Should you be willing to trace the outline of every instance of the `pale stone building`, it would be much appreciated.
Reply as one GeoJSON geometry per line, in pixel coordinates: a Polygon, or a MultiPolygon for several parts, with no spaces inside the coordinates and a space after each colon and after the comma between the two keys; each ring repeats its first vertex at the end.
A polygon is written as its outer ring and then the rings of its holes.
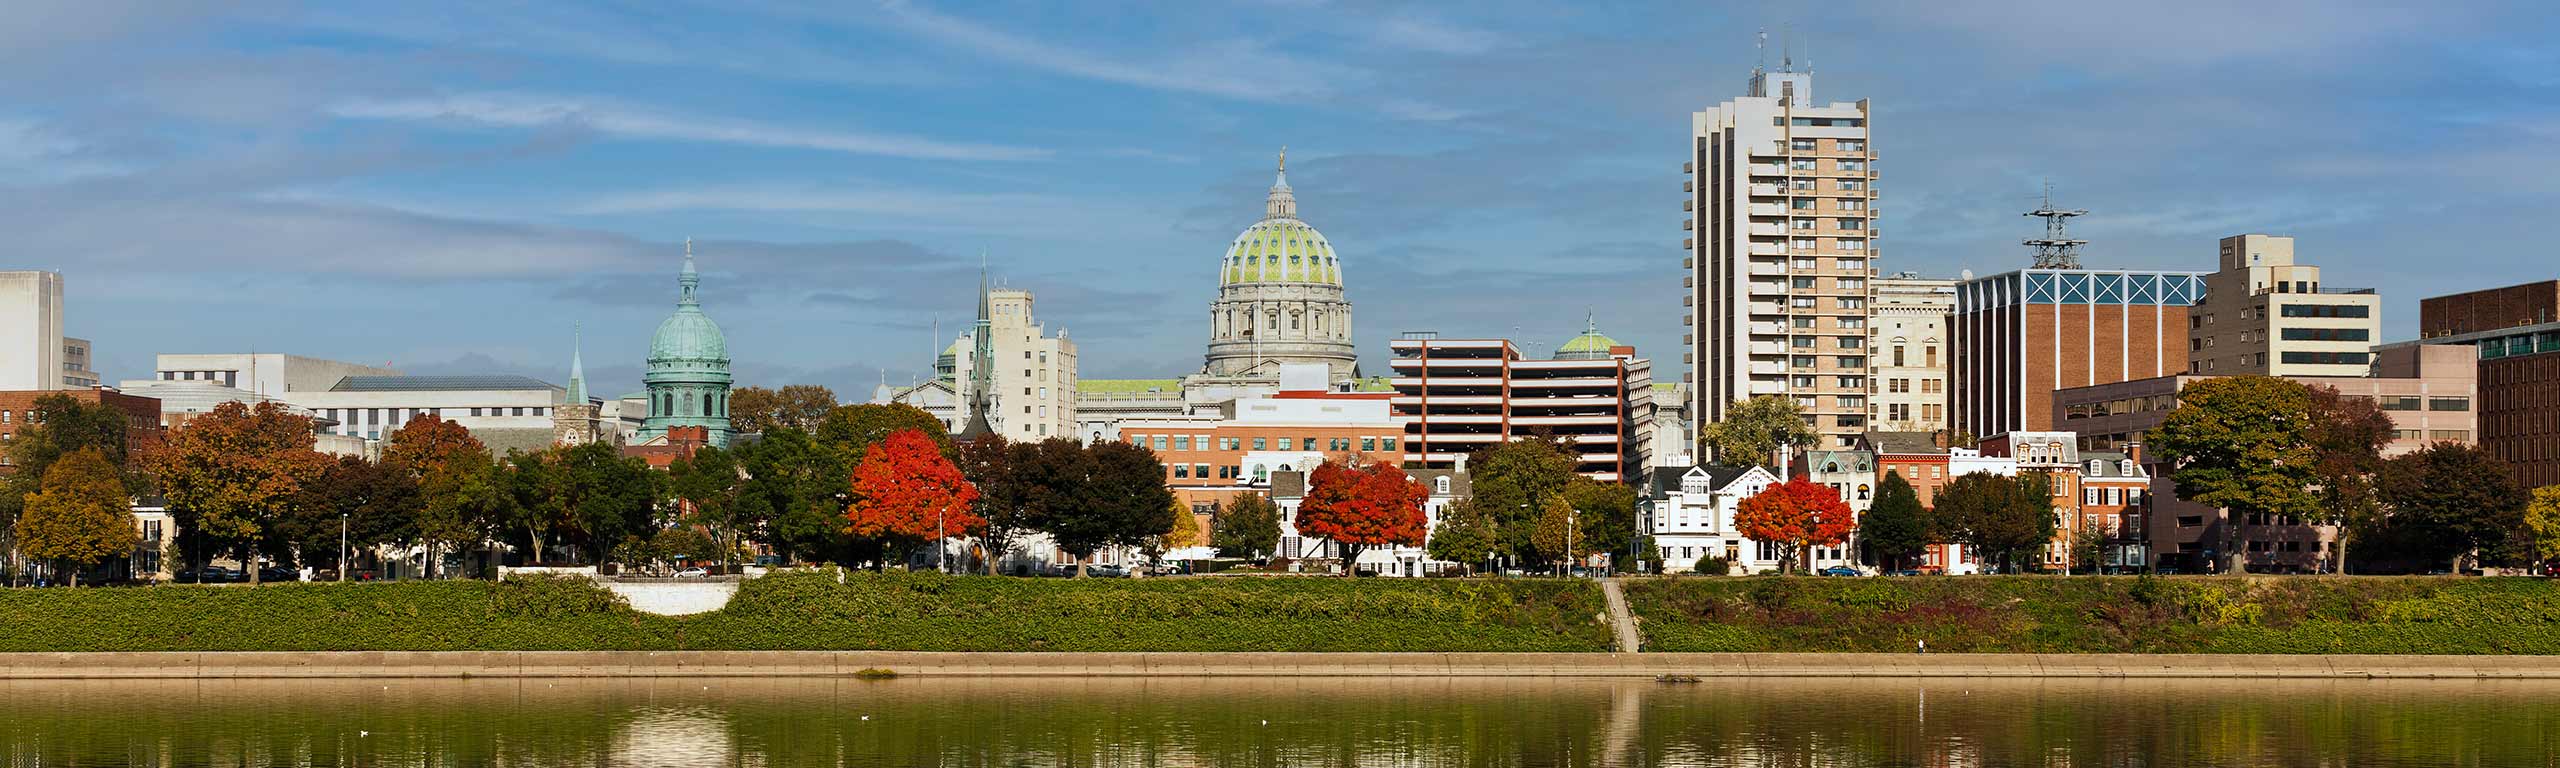
{"type": "Polygon", "coordinates": [[[1935,432],[1946,428],[1948,365],[1953,353],[1947,346],[1947,320],[1956,300],[1956,280],[1918,277],[1908,272],[1876,280],[1870,347],[1873,351],[1871,415],[1878,431],[1935,432]]]}

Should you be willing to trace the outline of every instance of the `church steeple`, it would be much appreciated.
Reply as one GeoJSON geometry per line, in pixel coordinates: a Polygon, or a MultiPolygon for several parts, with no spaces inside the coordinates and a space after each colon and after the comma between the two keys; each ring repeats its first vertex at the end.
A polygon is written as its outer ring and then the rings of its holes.
{"type": "Polygon", "coordinates": [[[991,296],[984,253],[982,252],[981,282],[979,287],[977,315],[972,330],[973,342],[969,369],[968,418],[957,437],[964,440],[995,433],[987,416],[991,406],[993,362],[993,337],[991,323],[991,296]]]}
{"type": "Polygon", "coordinates": [[[573,330],[573,359],[565,396],[566,402],[571,405],[585,405],[588,399],[583,378],[582,351],[582,326],[573,330]]]}
{"type": "Polygon", "coordinates": [[[1266,218],[1296,218],[1297,212],[1293,191],[1286,180],[1285,169],[1286,146],[1279,153],[1276,183],[1271,187],[1266,200],[1266,218]]]}

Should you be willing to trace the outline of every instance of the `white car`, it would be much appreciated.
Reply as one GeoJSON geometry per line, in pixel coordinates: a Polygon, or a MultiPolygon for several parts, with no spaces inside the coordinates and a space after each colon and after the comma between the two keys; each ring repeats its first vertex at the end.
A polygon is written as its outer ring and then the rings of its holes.
{"type": "Polygon", "coordinates": [[[676,571],[673,576],[679,578],[703,578],[708,576],[707,570],[699,567],[693,567],[676,571]]]}

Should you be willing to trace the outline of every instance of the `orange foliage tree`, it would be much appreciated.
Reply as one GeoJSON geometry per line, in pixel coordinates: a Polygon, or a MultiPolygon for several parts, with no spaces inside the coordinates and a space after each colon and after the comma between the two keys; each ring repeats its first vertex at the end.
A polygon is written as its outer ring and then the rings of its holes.
{"type": "Polygon", "coordinates": [[[940,444],[922,430],[906,429],[891,433],[877,447],[865,452],[851,476],[852,501],[847,510],[847,531],[855,537],[886,542],[936,541],[941,537],[975,535],[986,523],[973,509],[979,493],[953,462],[943,455],[940,444]]]}
{"type": "Polygon", "coordinates": [[[1854,512],[1841,498],[1836,489],[1801,476],[1782,483],[1770,485],[1761,492],[1740,502],[1735,517],[1736,529],[1746,537],[1776,544],[1780,552],[1780,571],[1784,572],[1794,567],[1803,553],[1815,546],[1829,546],[1843,543],[1854,526],[1854,512]]]}
{"type": "Polygon", "coordinates": [[[1298,532],[1332,541],[1340,548],[1345,576],[1354,574],[1356,559],[1363,550],[1377,546],[1421,546],[1426,539],[1428,519],[1422,507],[1430,492],[1395,466],[1379,462],[1357,467],[1327,460],[1315,469],[1297,515],[1298,532]]]}
{"type": "Polygon", "coordinates": [[[151,459],[162,491],[181,528],[193,528],[210,540],[235,548],[253,584],[259,580],[257,554],[270,529],[298,497],[304,484],[318,479],[331,460],[313,450],[315,442],[309,418],[288,413],[280,404],[267,400],[252,407],[233,401],[219,404],[211,412],[194,417],[170,432],[166,446],[151,459]]]}

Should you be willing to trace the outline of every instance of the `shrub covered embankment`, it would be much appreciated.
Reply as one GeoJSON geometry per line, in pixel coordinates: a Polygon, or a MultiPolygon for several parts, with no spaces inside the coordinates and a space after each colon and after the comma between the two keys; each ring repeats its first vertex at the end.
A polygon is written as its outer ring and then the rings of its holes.
{"type": "Polygon", "coordinates": [[[1626,591],[1649,651],[1912,652],[1922,640],[1931,651],[2043,653],[2560,654],[2560,581],[2528,579],[2402,578],[2276,578],[1967,577],[1959,578],[1686,578],[1630,583],[1626,591]]]}
{"type": "Polygon", "coordinates": [[[0,590],[0,651],[594,650],[1254,651],[1601,651],[1610,643],[1597,587],[1589,582],[1262,578],[1098,580],[1022,579],[912,574],[852,574],[840,584],[831,573],[793,573],[752,580],[723,611],[689,617],[664,617],[632,612],[613,594],[583,581],[528,580],[243,586],[169,586],[115,589],[0,590]]]}

